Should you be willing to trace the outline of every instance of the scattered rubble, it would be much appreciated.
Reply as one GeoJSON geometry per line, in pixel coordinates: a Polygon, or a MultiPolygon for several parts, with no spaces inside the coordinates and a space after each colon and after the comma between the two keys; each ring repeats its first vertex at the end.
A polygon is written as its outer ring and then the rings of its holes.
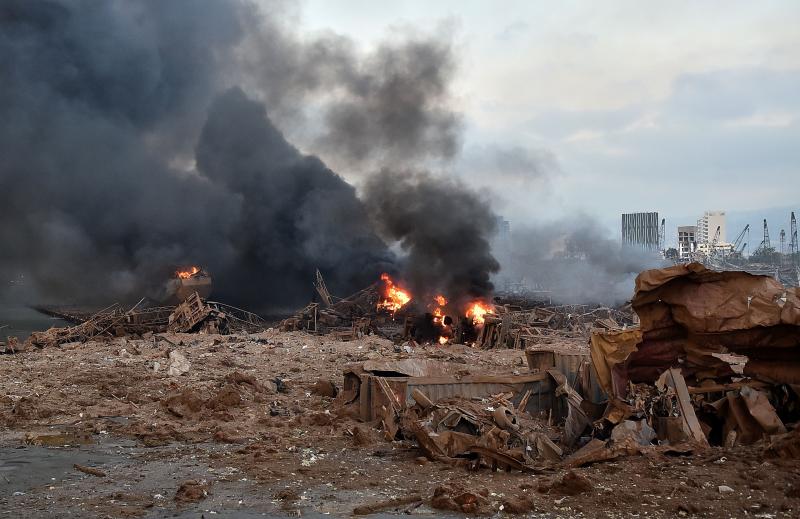
{"type": "MultiPolygon", "coordinates": [[[[35,332],[26,340],[23,349],[34,347],[38,348],[63,346],[67,344],[79,344],[93,339],[132,336],[142,337],[164,332],[181,333],[229,334],[234,333],[255,333],[267,329],[267,323],[255,314],[227,305],[202,299],[198,292],[193,292],[182,302],[176,306],[143,306],[144,298],[126,312],[118,303],[92,314],[72,313],[41,308],[46,313],[64,318],[69,321],[78,322],[75,326],[51,328],[43,332],[35,332]]],[[[4,350],[15,349],[16,343],[10,340],[4,350]]]]}
{"type": "MultiPolygon", "coordinates": [[[[211,498],[210,486],[246,479],[264,487],[281,510],[301,511],[309,507],[335,514],[407,513],[418,508],[482,515],[531,513],[572,517],[589,511],[652,512],[653,516],[770,514],[776,517],[796,517],[796,461],[800,454],[800,409],[793,372],[800,328],[797,293],[767,279],[742,273],[715,273],[691,265],[645,272],[638,279],[632,306],[641,321],[638,326],[618,315],[585,317],[579,327],[517,349],[516,339],[500,345],[420,344],[398,335],[390,341],[374,330],[340,339],[334,334],[270,331],[224,335],[216,309],[191,325],[199,307],[175,320],[189,333],[157,331],[115,336],[99,333],[73,347],[34,349],[3,357],[0,381],[0,423],[21,442],[40,446],[87,445],[101,433],[129,438],[147,449],[164,449],[164,456],[182,456],[180,446],[199,445],[193,452],[215,469],[198,473],[173,490],[179,506],[211,498]],[[216,459],[208,452],[208,444],[227,449],[216,459]],[[207,317],[217,333],[198,333],[207,317]],[[230,469],[247,473],[229,477],[220,475],[230,469]]],[[[83,484],[123,484],[116,466],[111,477],[82,478],[83,484]]],[[[497,318],[502,329],[504,310],[485,317],[488,326],[497,318]]]]}

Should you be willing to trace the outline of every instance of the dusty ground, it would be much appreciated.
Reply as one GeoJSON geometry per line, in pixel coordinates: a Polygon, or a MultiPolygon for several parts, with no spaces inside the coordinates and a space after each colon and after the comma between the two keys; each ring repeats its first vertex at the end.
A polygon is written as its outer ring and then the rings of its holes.
{"type": "MultiPolygon", "coordinates": [[[[415,509],[405,504],[382,515],[408,513],[423,516],[443,513],[431,507],[468,491],[476,495],[483,515],[523,513],[533,517],[800,517],[800,467],[796,460],[764,459],[758,446],[734,451],[715,449],[685,457],[651,458],[638,457],[540,476],[473,471],[425,461],[411,444],[384,442],[378,430],[338,415],[331,398],[311,392],[318,379],[330,379],[340,386],[344,365],[369,359],[401,357],[387,340],[370,337],[347,343],[299,333],[268,332],[250,336],[172,335],[148,339],[90,343],[0,357],[0,516],[17,517],[209,517],[216,514],[233,517],[350,515],[356,506],[419,494],[426,502],[415,509]],[[166,373],[171,349],[182,352],[191,363],[188,373],[176,376],[166,373]],[[733,492],[720,492],[721,484],[733,492]]],[[[526,371],[522,351],[479,351],[456,345],[415,350],[410,356],[461,363],[469,373],[526,371]]]]}

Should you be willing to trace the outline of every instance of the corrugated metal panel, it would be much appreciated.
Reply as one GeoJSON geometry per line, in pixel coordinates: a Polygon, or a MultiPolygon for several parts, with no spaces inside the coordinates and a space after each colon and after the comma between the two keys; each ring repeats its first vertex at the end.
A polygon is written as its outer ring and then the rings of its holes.
{"type": "MultiPolygon", "coordinates": [[[[471,398],[479,398],[505,392],[514,392],[511,401],[517,407],[527,391],[532,391],[525,410],[533,415],[543,411],[547,412],[552,409],[553,418],[561,418],[567,409],[558,403],[562,400],[553,397],[554,386],[549,375],[540,373],[515,376],[490,376],[466,377],[460,380],[447,377],[384,377],[386,383],[401,407],[414,403],[411,393],[415,389],[419,389],[434,402],[454,397],[471,398]]],[[[362,420],[371,421],[381,417],[381,407],[391,404],[377,382],[378,376],[362,375],[362,383],[360,389],[360,408],[362,420]]]]}
{"type": "Polygon", "coordinates": [[[554,367],[563,373],[566,377],[571,387],[575,388],[581,364],[585,361],[590,362],[590,353],[565,352],[555,351],[554,354],[554,367]]]}

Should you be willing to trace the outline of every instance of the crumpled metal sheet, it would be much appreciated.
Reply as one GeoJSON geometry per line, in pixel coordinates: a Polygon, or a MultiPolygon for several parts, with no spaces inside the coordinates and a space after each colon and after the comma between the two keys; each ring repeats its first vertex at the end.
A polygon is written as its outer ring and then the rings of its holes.
{"type": "Polygon", "coordinates": [[[780,383],[800,383],[800,362],[775,364],[776,349],[795,352],[789,357],[800,358],[800,288],[786,288],[773,278],[736,271],[715,272],[698,263],[643,271],[636,279],[636,290],[631,303],[640,320],[639,331],[599,332],[592,336],[592,361],[605,390],[614,387],[617,397],[628,380],[635,382],[652,382],[664,370],[682,363],[684,374],[698,373],[702,377],[719,377],[731,374],[729,366],[711,355],[724,352],[746,353],[752,366],[745,366],[745,374],[780,383]]]}

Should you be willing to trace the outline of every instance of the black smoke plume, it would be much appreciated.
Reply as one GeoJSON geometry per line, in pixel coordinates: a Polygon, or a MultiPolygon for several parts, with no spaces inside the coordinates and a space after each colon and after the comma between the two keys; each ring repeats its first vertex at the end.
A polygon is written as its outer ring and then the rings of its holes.
{"type": "Polygon", "coordinates": [[[474,298],[490,298],[493,288],[490,276],[499,270],[499,264],[492,255],[489,241],[496,228],[497,221],[488,204],[473,192],[455,180],[435,177],[422,173],[399,172],[385,169],[366,181],[364,198],[368,210],[382,235],[392,241],[398,241],[406,255],[402,265],[402,277],[410,286],[412,293],[430,296],[440,293],[459,306],[474,298]]]}
{"type": "Polygon", "coordinates": [[[333,289],[347,289],[369,285],[389,265],[391,258],[383,242],[373,233],[363,206],[356,196],[354,188],[328,169],[317,157],[301,155],[267,119],[264,107],[246,97],[240,89],[234,89],[220,96],[211,107],[208,121],[202,131],[196,153],[198,170],[215,185],[233,194],[240,200],[240,222],[226,234],[230,244],[236,251],[236,261],[229,267],[220,266],[220,273],[230,288],[224,296],[256,303],[265,299],[290,302],[297,287],[309,286],[316,267],[326,274],[333,289]]]}
{"type": "MultiPolygon", "coordinates": [[[[295,305],[309,300],[314,268],[320,267],[334,291],[343,295],[374,279],[393,257],[375,233],[363,204],[350,186],[315,158],[292,147],[271,120],[350,162],[404,158],[416,162],[427,158],[449,158],[457,148],[458,118],[449,111],[447,84],[454,64],[448,43],[419,37],[382,45],[372,54],[362,54],[351,41],[333,34],[304,39],[293,32],[284,4],[268,4],[264,10],[245,0],[46,1],[8,0],[0,4],[0,275],[4,281],[22,274],[40,298],[66,302],[136,299],[155,290],[177,265],[200,264],[213,272],[217,296],[258,309],[295,305]],[[323,117],[309,118],[304,107],[310,105],[323,117]]],[[[456,259],[448,246],[424,249],[441,231],[432,229],[422,240],[390,232],[409,246],[411,266],[428,257],[438,266],[456,259]]],[[[468,282],[471,291],[484,291],[490,285],[481,267],[450,275],[468,282]]],[[[482,234],[486,222],[479,222],[479,233],[464,223],[451,229],[462,237],[441,236],[456,245],[468,234],[482,234]]],[[[473,255],[486,264],[481,246],[470,246],[458,259],[462,264],[473,255]]],[[[415,196],[432,201],[420,183],[415,196]]]]}

